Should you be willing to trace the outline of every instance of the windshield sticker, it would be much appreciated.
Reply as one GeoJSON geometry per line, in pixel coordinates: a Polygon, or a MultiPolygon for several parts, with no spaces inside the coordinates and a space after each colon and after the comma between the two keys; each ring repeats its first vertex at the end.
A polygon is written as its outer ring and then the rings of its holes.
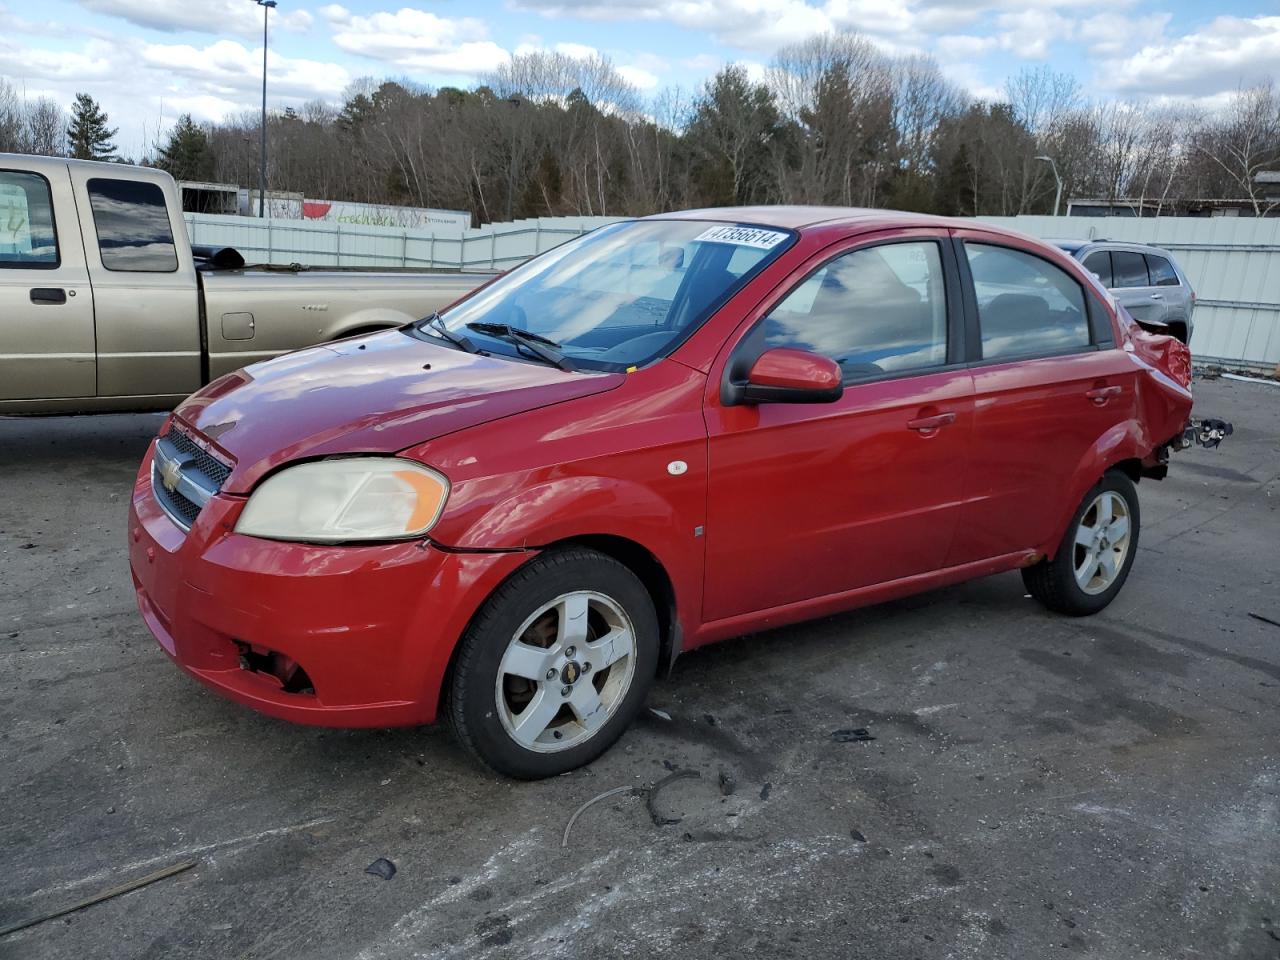
{"type": "Polygon", "coordinates": [[[736,226],[718,226],[710,228],[695,238],[693,242],[706,242],[725,243],[768,250],[787,240],[788,234],[764,229],[736,226]]]}

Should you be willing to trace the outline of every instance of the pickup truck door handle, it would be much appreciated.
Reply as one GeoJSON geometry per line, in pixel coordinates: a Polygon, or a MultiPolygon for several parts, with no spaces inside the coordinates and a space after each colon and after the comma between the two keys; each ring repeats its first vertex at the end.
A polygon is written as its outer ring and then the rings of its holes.
{"type": "Polygon", "coordinates": [[[923,432],[930,432],[954,423],[957,415],[953,412],[947,412],[908,420],[907,425],[908,429],[923,432]]]}
{"type": "Polygon", "coordinates": [[[1110,397],[1119,395],[1122,391],[1121,385],[1110,385],[1108,386],[1099,386],[1086,391],[1085,396],[1091,400],[1096,406],[1102,406],[1106,404],[1110,397]]]}
{"type": "Polygon", "coordinates": [[[32,288],[30,291],[30,302],[38,304],[65,304],[67,301],[67,295],[65,290],[61,288],[32,288]]]}

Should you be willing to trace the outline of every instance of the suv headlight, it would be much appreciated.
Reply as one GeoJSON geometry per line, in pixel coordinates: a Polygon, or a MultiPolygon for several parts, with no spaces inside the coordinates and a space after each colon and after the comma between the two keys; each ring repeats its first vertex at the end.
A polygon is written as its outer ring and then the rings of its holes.
{"type": "Polygon", "coordinates": [[[324,543],[408,539],[424,535],[437,521],[450,491],[447,479],[437,472],[412,461],[390,457],[357,457],[305,463],[285,469],[267,479],[252,493],[236,524],[235,532],[270,539],[324,543]]]}

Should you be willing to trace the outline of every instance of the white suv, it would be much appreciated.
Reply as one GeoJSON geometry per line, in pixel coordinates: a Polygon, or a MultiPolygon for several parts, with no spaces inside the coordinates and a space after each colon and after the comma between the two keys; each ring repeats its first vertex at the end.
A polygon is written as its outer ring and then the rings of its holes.
{"type": "Polygon", "coordinates": [[[1066,252],[1094,273],[1136,320],[1146,324],[1167,326],[1169,333],[1189,344],[1193,330],[1193,313],[1197,297],[1185,274],[1168,251],[1149,245],[1101,240],[1048,240],[1066,252]]]}

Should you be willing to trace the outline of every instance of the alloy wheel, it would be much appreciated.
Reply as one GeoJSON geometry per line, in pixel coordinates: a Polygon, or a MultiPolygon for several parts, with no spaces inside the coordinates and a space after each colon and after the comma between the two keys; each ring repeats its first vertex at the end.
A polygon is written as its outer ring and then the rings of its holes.
{"type": "Polygon", "coordinates": [[[635,669],[636,643],[634,626],[625,611],[613,599],[594,591],[576,591],[559,596],[538,608],[513,635],[500,663],[495,690],[497,712],[505,730],[522,748],[543,753],[557,752],[578,746],[595,734],[614,714],[630,688],[635,669]]]}
{"type": "Polygon", "coordinates": [[[1075,532],[1073,566],[1077,583],[1086,594],[1097,595],[1110,588],[1124,566],[1130,543],[1130,511],[1127,501],[1117,492],[1106,490],[1097,496],[1083,514],[1075,532]]]}

